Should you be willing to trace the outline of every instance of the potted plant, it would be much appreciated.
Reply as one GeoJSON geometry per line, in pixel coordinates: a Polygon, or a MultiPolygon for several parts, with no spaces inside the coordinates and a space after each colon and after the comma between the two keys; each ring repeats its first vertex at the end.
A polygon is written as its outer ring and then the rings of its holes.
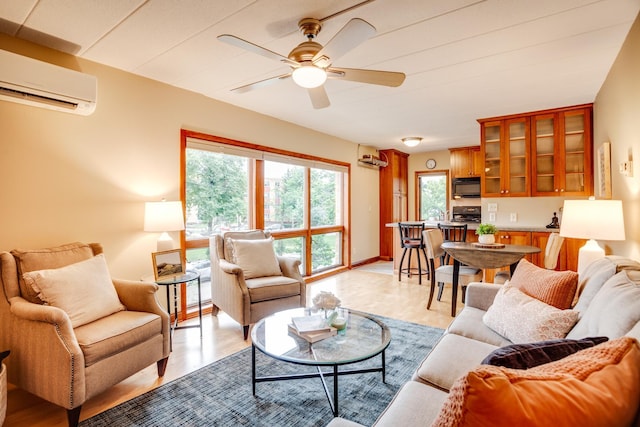
{"type": "Polygon", "coordinates": [[[484,244],[490,244],[495,243],[495,233],[499,232],[494,224],[484,223],[480,223],[475,232],[478,237],[478,242],[484,244]]]}

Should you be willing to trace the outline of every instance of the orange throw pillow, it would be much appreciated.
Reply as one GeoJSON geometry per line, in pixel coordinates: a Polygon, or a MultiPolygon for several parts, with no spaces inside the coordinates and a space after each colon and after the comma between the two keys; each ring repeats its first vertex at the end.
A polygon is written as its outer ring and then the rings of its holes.
{"type": "Polygon", "coordinates": [[[637,411],[640,398],[640,346],[634,338],[622,337],[576,353],[563,359],[526,370],[519,370],[493,366],[482,365],[457,380],[432,427],[487,426],[524,427],[528,426],[581,427],[623,426],[631,424],[637,411]]]}
{"type": "Polygon", "coordinates": [[[557,271],[544,269],[537,266],[522,258],[518,264],[512,277],[508,284],[517,288],[526,294],[548,304],[560,309],[566,309],[570,308],[577,288],[578,280],[578,274],[573,271],[557,271]]]}

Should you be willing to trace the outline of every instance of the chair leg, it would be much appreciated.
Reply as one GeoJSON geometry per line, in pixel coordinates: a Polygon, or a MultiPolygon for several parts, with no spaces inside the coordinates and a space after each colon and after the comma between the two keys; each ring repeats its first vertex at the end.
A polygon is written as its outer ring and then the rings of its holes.
{"type": "Polygon", "coordinates": [[[430,271],[431,271],[429,267],[429,259],[424,248],[422,248],[422,251],[424,255],[426,266],[425,271],[426,269],[426,278],[429,279],[431,274],[430,271]]]}
{"type": "Polygon", "coordinates": [[[168,362],[168,357],[162,359],[157,361],[157,368],[158,376],[160,377],[164,376],[168,362]]]}
{"type": "Polygon", "coordinates": [[[213,316],[217,316],[219,312],[219,307],[215,306],[217,305],[212,305],[211,315],[213,316]]]}
{"type": "Polygon", "coordinates": [[[68,425],[70,427],[77,427],[79,423],[80,414],[82,405],[72,409],[67,409],[67,413],[68,425]]]}
{"type": "Polygon", "coordinates": [[[465,298],[467,286],[462,286],[462,303],[465,303],[465,298]]]}
{"type": "Polygon", "coordinates": [[[244,340],[247,340],[249,331],[249,325],[244,325],[243,328],[244,340]]]}
{"type": "Polygon", "coordinates": [[[404,248],[402,256],[399,264],[398,277],[398,281],[401,281],[402,268],[404,260],[407,250],[407,248],[404,248]]]}
{"type": "Polygon", "coordinates": [[[417,258],[418,266],[418,271],[419,285],[423,284],[422,283],[421,281],[422,277],[422,270],[421,263],[420,250],[418,249],[416,249],[417,258]]]}
{"type": "Polygon", "coordinates": [[[438,301],[441,301],[441,298],[443,293],[444,287],[444,283],[440,282],[439,281],[438,286],[439,288],[437,298],[438,301]]]}
{"type": "Polygon", "coordinates": [[[430,260],[430,283],[430,289],[428,301],[427,306],[427,310],[429,310],[432,302],[433,296],[435,292],[435,276],[434,261],[430,260]]]}

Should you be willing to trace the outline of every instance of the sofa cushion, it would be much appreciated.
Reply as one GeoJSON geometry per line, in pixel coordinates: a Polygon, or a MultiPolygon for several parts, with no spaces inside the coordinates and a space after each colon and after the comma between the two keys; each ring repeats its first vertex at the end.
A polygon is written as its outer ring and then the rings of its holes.
{"type": "Polygon", "coordinates": [[[640,320],[640,271],[624,270],[607,280],[597,293],[593,297],[589,305],[581,315],[580,319],[567,336],[567,338],[582,338],[588,336],[606,336],[611,339],[625,335],[635,327],[640,320]]]}
{"type": "Polygon", "coordinates": [[[38,304],[44,303],[30,285],[25,284],[23,277],[24,273],[33,271],[58,268],[89,259],[95,255],[90,245],[77,242],[54,247],[41,249],[27,250],[13,249],[11,253],[15,259],[18,269],[19,281],[21,296],[30,302],[38,304]]]}
{"type": "Polygon", "coordinates": [[[267,239],[254,239],[250,240],[234,239],[228,239],[228,244],[225,246],[230,246],[231,254],[231,262],[241,267],[243,271],[245,279],[270,276],[281,276],[282,274],[276,254],[273,245],[273,238],[267,239]]]}
{"type": "Polygon", "coordinates": [[[496,349],[481,362],[483,364],[506,367],[516,369],[527,369],[561,359],[583,349],[592,347],[608,340],[608,337],[593,337],[580,340],[560,339],[524,344],[515,344],[496,349]]]}
{"type": "Polygon", "coordinates": [[[478,366],[485,357],[497,348],[496,346],[478,341],[451,333],[447,333],[440,339],[438,343],[428,355],[421,363],[413,376],[413,380],[417,381],[448,391],[459,377],[478,366]]]}
{"type": "Polygon", "coordinates": [[[459,379],[452,389],[433,426],[552,426],[556,427],[571,426],[619,426],[630,425],[635,416],[640,398],[640,347],[635,339],[626,337],[611,341],[580,351],[561,360],[526,370],[520,370],[484,365],[477,368],[459,379]]]}
{"type": "Polygon", "coordinates": [[[55,269],[32,271],[23,274],[23,279],[37,294],[40,299],[50,305],[61,309],[67,313],[74,328],[125,309],[119,299],[108,270],[104,256],[101,254],[86,260],[55,269]]]}
{"type": "Polygon", "coordinates": [[[390,404],[379,417],[375,424],[376,427],[419,426],[426,426],[434,420],[439,410],[449,395],[445,392],[414,381],[409,381],[403,385],[390,404]]]}
{"type": "Polygon", "coordinates": [[[447,332],[470,338],[476,340],[492,345],[496,347],[500,347],[512,344],[512,342],[485,325],[482,319],[486,311],[472,307],[466,306],[454,319],[447,329],[447,332]]]}
{"type": "Polygon", "coordinates": [[[141,343],[162,333],[162,319],[156,314],[146,312],[126,311],[121,311],[79,327],[74,330],[78,342],[85,358],[85,366],[90,366],[99,361],[124,351],[133,346],[141,343]]]}
{"type": "Polygon", "coordinates": [[[529,296],[512,286],[504,286],[497,294],[493,304],[487,311],[483,317],[483,321],[487,326],[514,343],[524,343],[564,338],[578,320],[578,312],[571,310],[561,310],[529,296]]]}
{"type": "Polygon", "coordinates": [[[290,296],[295,296],[300,295],[301,289],[300,282],[294,279],[284,276],[272,276],[268,277],[262,277],[246,280],[247,287],[250,294],[252,303],[282,298],[290,296]]]}
{"type": "Polygon", "coordinates": [[[511,279],[509,285],[517,288],[526,294],[555,307],[561,309],[565,309],[570,308],[576,291],[578,280],[578,274],[573,271],[556,271],[544,269],[535,265],[523,258],[519,262],[511,279]]]}
{"type": "Polygon", "coordinates": [[[578,287],[573,306],[576,311],[584,312],[595,295],[609,278],[621,271],[627,269],[636,270],[640,269],[640,264],[636,261],[623,257],[611,255],[597,260],[589,264],[579,278],[578,287]]]}

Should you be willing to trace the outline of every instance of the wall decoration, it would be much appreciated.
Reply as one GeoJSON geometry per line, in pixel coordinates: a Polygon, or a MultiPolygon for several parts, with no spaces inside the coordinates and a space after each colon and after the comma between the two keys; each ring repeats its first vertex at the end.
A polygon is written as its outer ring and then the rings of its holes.
{"type": "Polygon", "coordinates": [[[597,163],[598,171],[598,197],[606,199],[612,199],[611,169],[611,160],[610,156],[611,150],[610,142],[604,142],[598,150],[598,165],[597,163]]]}

